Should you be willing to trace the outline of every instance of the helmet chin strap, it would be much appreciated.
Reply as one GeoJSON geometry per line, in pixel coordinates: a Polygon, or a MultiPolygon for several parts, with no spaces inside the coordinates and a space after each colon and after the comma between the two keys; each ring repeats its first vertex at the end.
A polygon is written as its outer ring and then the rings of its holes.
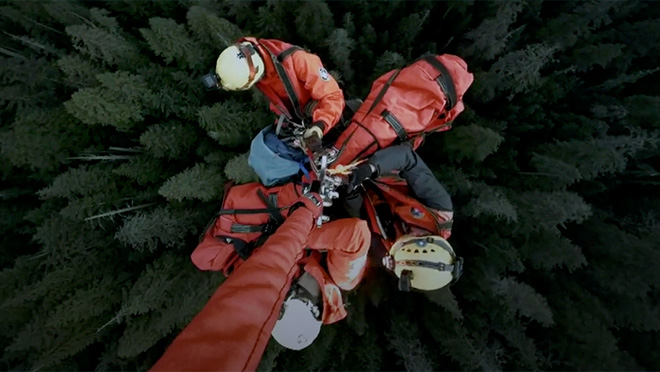
{"type": "Polygon", "coordinates": [[[249,77],[247,83],[241,87],[242,90],[247,89],[252,83],[256,75],[256,70],[252,60],[252,55],[256,53],[256,51],[252,45],[249,46],[241,44],[236,44],[241,54],[245,57],[248,64],[249,72],[249,77]]]}
{"type": "Polygon", "coordinates": [[[398,283],[398,289],[401,291],[406,292],[410,292],[412,285],[411,286],[411,281],[413,277],[413,272],[410,270],[403,270],[401,273],[398,283]]]}

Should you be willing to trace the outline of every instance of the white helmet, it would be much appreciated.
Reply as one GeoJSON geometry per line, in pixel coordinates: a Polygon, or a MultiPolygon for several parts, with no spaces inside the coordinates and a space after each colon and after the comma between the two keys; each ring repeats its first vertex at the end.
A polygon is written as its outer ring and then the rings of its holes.
{"type": "Polygon", "coordinates": [[[264,74],[265,70],[264,62],[252,44],[248,42],[244,42],[240,44],[235,44],[225,49],[220,55],[217,60],[215,71],[221,87],[225,90],[233,91],[246,90],[253,86],[264,74]]]}
{"type": "Polygon", "coordinates": [[[322,324],[321,317],[321,310],[316,303],[318,301],[312,293],[320,293],[320,289],[315,280],[306,272],[292,288],[290,295],[284,303],[280,313],[280,317],[276,323],[271,333],[273,337],[278,343],[286,348],[294,350],[301,350],[311,345],[318,336],[320,332],[322,324]],[[310,284],[314,286],[310,292],[306,289],[310,284]]]}

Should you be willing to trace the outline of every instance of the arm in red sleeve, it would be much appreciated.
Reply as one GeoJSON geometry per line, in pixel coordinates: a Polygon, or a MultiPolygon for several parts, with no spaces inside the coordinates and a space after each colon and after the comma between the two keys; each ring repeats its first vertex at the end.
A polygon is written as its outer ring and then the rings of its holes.
{"type": "Polygon", "coordinates": [[[337,123],[340,118],[344,108],[345,104],[343,93],[337,82],[325,69],[319,57],[313,54],[301,51],[293,54],[292,56],[297,77],[303,82],[305,89],[309,91],[312,99],[318,102],[313,114],[312,122],[324,122],[323,133],[325,134],[337,123]]]}
{"type": "Polygon", "coordinates": [[[150,371],[255,371],[264,352],[279,314],[280,309],[290,288],[291,282],[298,270],[297,263],[302,256],[306,240],[313,226],[315,213],[307,208],[297,208],[285,221],[276,233],[224,282],[201,311],[177,337],[150,371]]]}

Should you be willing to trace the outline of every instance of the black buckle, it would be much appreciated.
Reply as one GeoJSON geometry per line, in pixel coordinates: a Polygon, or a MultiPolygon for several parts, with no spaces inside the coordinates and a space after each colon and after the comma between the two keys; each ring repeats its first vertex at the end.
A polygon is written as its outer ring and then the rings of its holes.
{"type": "Polygon", "coordinates": [[[263,234],[270,235],[274,233],[277,229],[278,225],[274,220],[270,219],[269,219],[267,223],[264,224],[262,230],[261,230],[263,234]]]}
{"type": "Polygon", "coordinates": [[[398,289],[401,291],[406,292],[410,292],[411,288],[412,271],[410,270],[402,270],[399,280],[398,285],[398,289]]]}
{"type": "Polygon", "coordinates": [[[464,259],[461,257],[457,257],[453,266],[452,275],[453,278],[449,285],[451,285],[455,284],[459,279],[462,275],[463,271],[463,267],[464,259]]]}

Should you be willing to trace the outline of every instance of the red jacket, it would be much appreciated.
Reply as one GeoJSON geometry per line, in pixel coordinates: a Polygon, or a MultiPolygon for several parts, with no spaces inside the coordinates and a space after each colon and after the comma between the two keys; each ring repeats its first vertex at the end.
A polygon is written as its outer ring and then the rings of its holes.
{"type": "MultiPolygon", "coordinates": [[[[325,134],[337,123],[340,118],[345,105],[343,93],[335,80],[325,69],[319,57],[303,50],[298,50],[282,60],[282,64],[292,84],[299,101],[299,112],[303,112],[306,105],[311,101],[318,101],[312,113],[313,122],[323,122],[322,128],[325,134]]],[[[238,42],[246,41],[253,44],[264,61],[265,65],[265,75],[254,85],[269,98],[271,110],[278,115],[284,114],[290,117],[294,117],[295,113],[282,81],[278,74],[268,51],[277,56],[282,52],[294,46],[278,40],[268,39],[258,39],[251,37],[242,37],[238,42]]]]}
{"type": "Polygon", "coordinates": [[[223,283],[200,312],[178,336],[150,371],[255,371],[269,341],[281,307],[290,288],[291,280],[299,273],[299,266],[295,264],[302,258],[308,233],[314,227],[314,214],[306,208],[300,207],[292,213],[274,235],[223,283]],[[266,280],[263,276],[264,272],[270,273],[266,280]]]}

